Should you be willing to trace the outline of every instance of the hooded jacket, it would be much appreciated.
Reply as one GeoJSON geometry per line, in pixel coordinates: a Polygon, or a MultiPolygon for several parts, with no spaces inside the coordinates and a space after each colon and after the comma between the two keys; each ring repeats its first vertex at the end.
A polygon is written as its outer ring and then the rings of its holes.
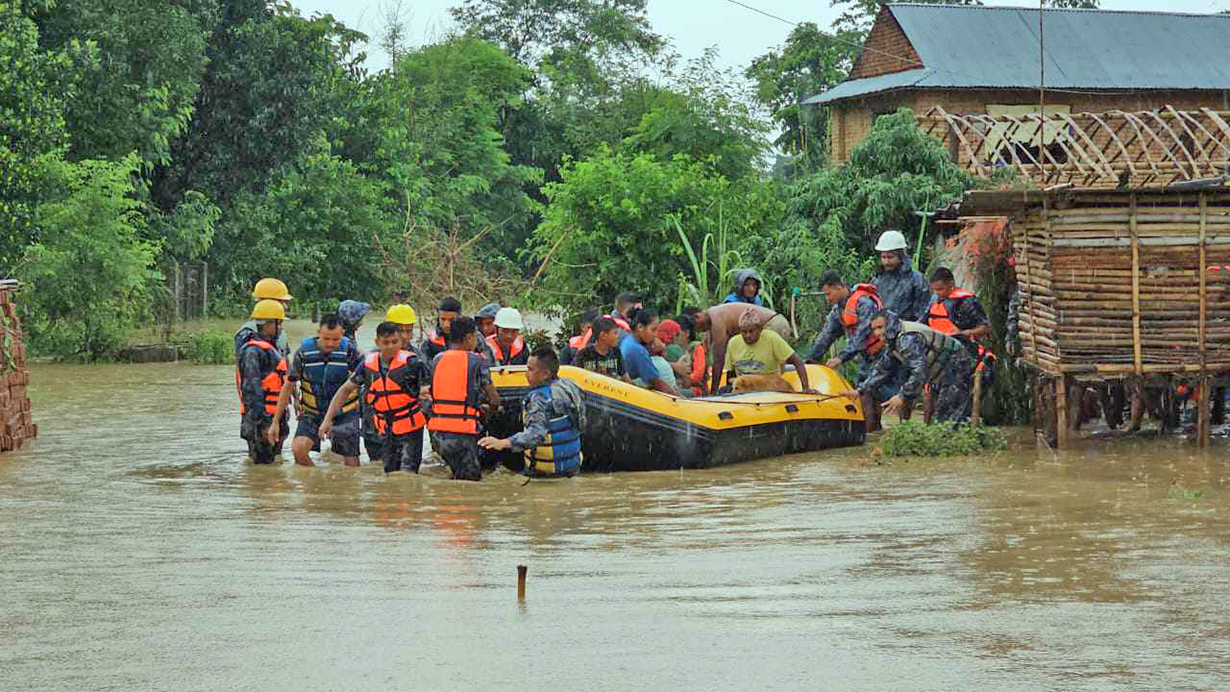
{"type": "Polygon", "coordinates": [[[743,296],[742,291],[743,284],[749,279],[755,279],[759,285],[763,288],[764,281],[755,269],[743,269],[736,273],[732,292],[723,300],[723,303],[745,303],[763,306],[763,300],[758,289],[757,294],[750,300],[743,296]]]}
{"type": "Polygon", "coordinates": [[[897,269],[891,272],[881,270],[872,277],[871,281],[876,287],[877,293],[884,303],[884,308],[896,313],[902,321],[921,321],[926,314],[931,294],[928,282],[922,273],[912,269],[908,253],[903,250],[896,250],[902,262],[897,269]]]}

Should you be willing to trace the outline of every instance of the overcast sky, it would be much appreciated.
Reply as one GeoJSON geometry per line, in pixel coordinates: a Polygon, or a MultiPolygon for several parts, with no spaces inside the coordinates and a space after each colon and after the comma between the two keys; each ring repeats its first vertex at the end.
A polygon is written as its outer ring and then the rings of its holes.
{"type": "MultiPolygon", "coordinates": [[[[792,28],[789,24],[760,14],[725,0],[649,0],[648,16],[654,30],[670,39],[684,59],[699,56],[709,45],[719,48],[722,65],[742,69],[755,57],[782,43],[792,28]]],[[[303,14],[329,13],[350,27],[374,37],[379,33],[385,8],[394,0],[291,0],[303,14]]],[[[419,44],[429,42],[452,27],[447,9],[458,0],[402,0],[412,41],[419,44]]],[[[830,7],[828,0],[739,0],[745,4],[793,22],[813,21],[826,28],[839,13],[839,9],[830,7]]],[[[1209,13],[1230,9],[1230,0],[1102,0],[1102,9],[1209,13]]],[[[368,65],[373,70],[385,67],[388,58],[370,46],[368,65]]],[[[1036,7],[1036,1],[992,0],[986,4],[1036,7]]]]}

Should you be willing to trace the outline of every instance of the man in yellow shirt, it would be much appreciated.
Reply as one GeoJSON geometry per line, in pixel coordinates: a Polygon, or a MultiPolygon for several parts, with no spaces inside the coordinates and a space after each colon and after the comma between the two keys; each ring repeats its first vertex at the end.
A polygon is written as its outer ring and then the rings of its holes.
{"type": "Polygon", "coordinates": [[[729,340],[726,348],[724,369],[727,373],[727,381],[733,383],[736,377],[747,375],[780,375],[785,365],[793,365],[798,374],[803,391],[811,391],[804,363],[782,336],[771,330],[767,331],[755,311],[750,309],[739,318],[740,333],[729,340]]]}

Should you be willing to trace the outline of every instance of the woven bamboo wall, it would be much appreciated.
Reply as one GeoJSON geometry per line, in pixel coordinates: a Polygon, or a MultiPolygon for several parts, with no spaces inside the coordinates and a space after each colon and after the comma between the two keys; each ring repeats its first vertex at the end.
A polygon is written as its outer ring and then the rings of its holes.
{"type": "Polygon", "coordinates": [[[1215,189],[1204,193],[1165,190],[1032,194],[1015,215],[1013,238],[1017,276],[1022,299],[1020,320],[1023,360],[1052,375],[1072,373],[1135,374],[1230,370],[1230,190],[1215,189]]]}
{"type": "Polygon", "coordinates": [[[29,373],[27,368],[21,328],[13,298],[15,291],[7,286],[0,286],[0,452],[19,449],[26,440],[34,438],[37,434],[37,426],[32,422],[29,401],[26,389],[29,382],[29,373]]]}

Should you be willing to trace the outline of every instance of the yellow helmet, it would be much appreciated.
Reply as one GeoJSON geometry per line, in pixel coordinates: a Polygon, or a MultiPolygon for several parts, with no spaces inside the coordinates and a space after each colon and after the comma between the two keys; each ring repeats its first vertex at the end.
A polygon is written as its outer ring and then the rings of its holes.
{"type": "Polygon", "coordinates": [[[386,316],[386,321],[392,322],[404,325],[412,325],[416,323],[416,314],[414,310],[411,306],[404,304],[398,304],[389,307],[386,316]]]}
{"type": "Polygon", "coordinates": [[[285,311],[281,303],[276,300],[270,299],[263,299],[256,303],[250,316],[254,320],[285,320],[285,311]]]}
{"type": "Polygon", "coordinates": [[[279,300],[291,300],[292,298],[284,282],[275,278],[263,278],[256,283],[252,293],[252,298],[260,300],[266,299],[279,300]]]}

